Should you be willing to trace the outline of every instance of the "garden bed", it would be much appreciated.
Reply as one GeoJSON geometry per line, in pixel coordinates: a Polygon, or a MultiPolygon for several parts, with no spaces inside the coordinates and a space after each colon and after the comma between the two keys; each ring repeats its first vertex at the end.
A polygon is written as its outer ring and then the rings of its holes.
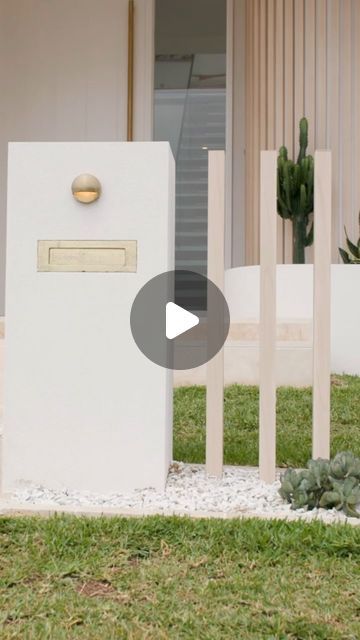
{"type": "MultiPolygon", "coordinates": [[[[343,514],[336,511],[315,510],[311,512],[295,511],[278,495],[279,481],[271,485],[261,484],[258,474],[258,426],[259,392],[257,387],[234,385],[225,388],[224,474],[222,479],[208,478],[205,472],[205,387],[178,388],[174,392],[174,457],[182,462],[174,464],[171,468],[165,493],[159,493],[150,489],[128,495],[114,494],[109,496],[80,492],[73,492],[66,489],[54,491],[48,488],[25,485],[0,505],[3,512],[16,513],[52,513],[56,511],[68,511],[73,513],[141,515],[153,513],[219,517],[241,517],[250,516],[308,520],[318,517],[326,522],[349,521],[343,514]]],[[[290,467],[303,468],[311,456],[311,428],[312,394],[311,389],[279,388],[277,394],[277,463],[280,468],[290,467]]],[[[360,456],[360,378],[351,376],[333,376],[331,390],[331,441],[332,455],[345,450],[360,456]]]]}
{"type": "Polygon", "coordinates": [[[335,509],[294,510],[277,494],[280,484],[279,480],[270,485],[260,482],[258,468],[226,466],[222,478],[208,477],[204,465],[187,464],[175,462],[171,467],[165,491],[160,493],[152,489],[147,489],[127,494],[117,494],[105,495],[67,490],[52,490],[37,486],[27,486],[18,490],[0,505],[4,513],[21,512],[25,513],[46,512],[51,513],[58,512],[132,515],[188,515],[194,517],[250,517],[311,520],[318,519],[328,523],[347,523],[359,525],[360,519],[347,517],[335,509]]]}

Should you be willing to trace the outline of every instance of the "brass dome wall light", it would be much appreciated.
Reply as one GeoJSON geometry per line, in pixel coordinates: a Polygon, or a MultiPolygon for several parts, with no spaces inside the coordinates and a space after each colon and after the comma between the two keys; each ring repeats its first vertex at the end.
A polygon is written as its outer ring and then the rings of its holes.
{"type": "Polygon", "coordinates": [[[89,174],[80,174],[73,180],[71,188],[74,198],[79,202],[85,204],[89,204],[95,201],[100,197],[101,193],[101,184],[97,178],[93,175],[89,174]]]}

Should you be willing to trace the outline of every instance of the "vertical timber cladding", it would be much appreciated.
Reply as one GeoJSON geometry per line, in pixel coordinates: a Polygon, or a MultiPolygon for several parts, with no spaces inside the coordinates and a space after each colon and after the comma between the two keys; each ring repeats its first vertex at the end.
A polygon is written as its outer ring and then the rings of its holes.
{"type": "MultiPolygon", "coordinates": [[[[316,149],[330,149],[332,153],[333,171],[332,194],[333,203],[332,220],[332,262],[339,262],[338,247],[344,244],[343,225],[347,227],[349,235],[358,238],[358,214],[360,207],[360,76],[360,2],[356,0],[245,0],[246,20],[245,53],[246,132],[245,147],[246,169],[245,222],[246,244],[246,264],[259,263],[259,191],[260,150],[279,148],[283,143],[287,146],[291,157],[296,155],[298,150],[298,123],[303,114],[309,119],[309,152],[313,154],[316,149]]],[[[292,232],[290,222],[278,219],[278,262],[292,262],[292,232]]],[[[313,247],[307,249],[307,261],[313,262],[313,247]]],[[[235,114],[239,112],[235,103],[235,114]]]]}

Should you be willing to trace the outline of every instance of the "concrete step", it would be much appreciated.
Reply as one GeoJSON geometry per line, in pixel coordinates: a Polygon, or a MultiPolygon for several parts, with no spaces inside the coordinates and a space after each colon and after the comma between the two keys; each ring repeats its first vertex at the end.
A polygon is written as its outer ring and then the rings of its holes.
{"type": "MultiPolygon", "coordinates": [[[[312,386],[312,347],[287,346],[278,347],[276,357],[276,380],[277,386],[290,386],[299,387],[312,386]]],[[[233,384],[259,385],[259,350],[258,345],[251,346],[226,344],[224,350],[224,380],[226,385],[233,384]]],[[[174,386],[206,385],[206,365],[203,366],[188,370],[174,371],[174,386]]]]}
{"type": "MultiPolygon", "coordinates": [[[[277,337],[277,343],[305,344],[310,347],[312,343],[312,320],[300,320],[278,319],[276,329],[277,337]]],[[[231,324],[228,337],[228,341],[234,342],[257,342],[259,339],[259,323],[254,320],[243,321],[231,324]]]]}
{"type": "MultiPolygon", "coordinates": [[[[276,382],[278,386],[292,386],[299,387],[310,386],[312,382],[312,321],[280,319],[277,324],[276,382]]],[[[259,322],[250,319],[231,324],[228,337],[224,349],[224,376],[225,384],[238,384],[259,385],[259,322]]],[[[206,385],[206,365],[194,369],[174,372],[174,386],[181,386],[197,384],[206,385]]],[[[181,348],[186,347],[186,333],[184,337],[181,348]]]]}
{"type": "MultiPolygon", "coordinates": [[[[276,329],[277,347],[308,348],[312,348],[312,321],[296,320],[278,320],[276,329]]],[[[228,345],[250,347],[248,348],[258,347],[259,341],[259,323],[251,320],[246,320],[239,322],[231,323],[226,343],[228,345]]],[[[188,334],[178,337],[177,343],[186,345],[188,341],[188,334]]],[[[200,338],[202,335],[202,327],[197,329],[200,338]]],[[[204,325],[203,330],[203,335],[206,336],[206,328],[204,325]]]]}

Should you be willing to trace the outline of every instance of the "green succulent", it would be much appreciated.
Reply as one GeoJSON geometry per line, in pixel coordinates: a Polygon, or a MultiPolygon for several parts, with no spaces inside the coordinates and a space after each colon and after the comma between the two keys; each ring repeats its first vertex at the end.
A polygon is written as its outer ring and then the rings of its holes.
{"type": "Polygon", "coordinates": [[[330,474],[333,478],[338,479],[344,479],[348,477],[352,476],[360,480],[360,458],[357,458],[353,453],[349,452],[339,452],[330,463],[330,474]]]}
{"type": "Polygon", "coordinates": [[[314,460],[313,459],[308,461],[308,468],[312,473],[315,479],[316,483],[316,488],[320,489],[325,486],[329,483],[330,467],[330,462],[327,460],[318,458],[320,459],[314,460]]]}
{"type": "Polygon", "coordinates": [[[325,508],[335,508],[338,510],[343,510],[345,514],[351,517],[360,517],[359,513],[356,509],[356,505],[360,503],[360,490],[359,481],[353,477],[349,477],[342,481],[333,481],[333,490],[324,492],[319,502],[319,506],[325,508]]]}
{"type": "Polygon", "coordinates": [[[292,468],[288,468],[285,473],[281,475],[281,486],[279,490],[280,496],[291,504],[295,490],[298,489],[301,479],[300,475],[301,473],[292,468]]]}
{"type": "Polygon", "coordinates": [[[306,508],[310,510],[319,507],[331,509],[343,510],[346,515],[354,517],[360,517],[360,512],[355,509],[360,502],[360,458],[355,457],[351,452],[339,452],[331,461],[322,459],[308,461],[307,468],[298,471],[292,468],[287,469],[281,476],[281,485],[279,491],[280,496],[291,504],[292,509],[306,508]]]}
{"type": "Polygon", "coordinates": [[[316,498],[313,492],[309,492],[304,489],[297,489],[294,493],[292,501],[292,509],[298,509],[306,507],[309,509],[313,509],[316,505],[316,498]]]}
{"type": "MultiPolygon", "coordinates": [[[[344,263],[347,264],[360,264],[360,236],[356,245],[349,239],[346,227],[344,227],[345,234],[346,238],[346,242],[348,251],[344,250],[346,249],[339,248],[339,252],[344,263]]],[[[359,214],[359,231],[360,229],[360,212],[359,214]]]]}

